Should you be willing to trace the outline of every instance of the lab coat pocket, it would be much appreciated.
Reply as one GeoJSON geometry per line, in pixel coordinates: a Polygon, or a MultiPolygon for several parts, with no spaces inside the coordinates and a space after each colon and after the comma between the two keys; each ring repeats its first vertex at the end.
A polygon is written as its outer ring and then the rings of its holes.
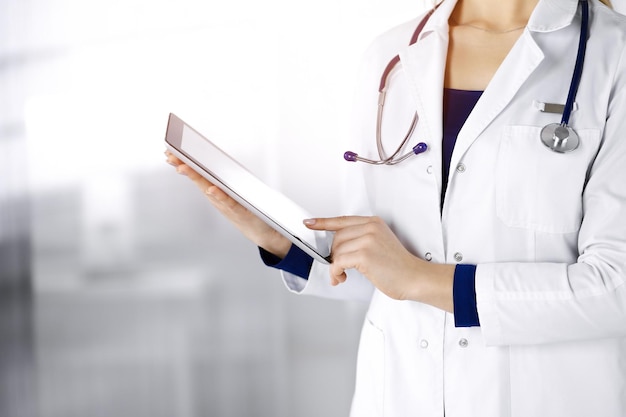
{"type": "Polygon", "coordinates": [[[552,151],[541,142],[540,135],[542,127],[530,126],[508,126],[503,131],[496,168],[496,211],[499,218],[509,227],[523,228],[546,233],[572,233],[579,229],[582,219],[582,195],[586,181],[588,171],[597,152],[600,141],[600,131],[596,129],[576,129],[580,139],[579,148],[567,153],[557,153],[552,151]]]}
{"type": "Polygon", "coordinates": [[[383,330],[377,326],[367,317],[362,330],[358,354],[356,382],[355,391],[352,405],[351,416],[356,417],[379,417],[384,415],[383,409],[384,401],[384,386],[385,338],[383,330]]]}

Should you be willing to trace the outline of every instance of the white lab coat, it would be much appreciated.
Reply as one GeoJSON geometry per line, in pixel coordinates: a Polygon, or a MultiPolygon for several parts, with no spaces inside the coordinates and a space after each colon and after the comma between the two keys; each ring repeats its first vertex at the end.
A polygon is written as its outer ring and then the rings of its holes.
{"type": "Polygon", "coordinates": [[[567,154],[552,153],[539,140],[541,127],[560,120],[561,115],[539,112],[540,103],[565,103],[575,60],[580,26],[580,11],[575,0],[540,0],[527,27],[491,81],[458,136],[452,159],[445,205],[440,212],[443,77],[448,38],[448,19],[456,0],[445,0],[428,22],[415,45],[406,46],[421,17],[381,35],[369,51],[358,91],[354,152],[377,159],[375,135],[377,88],[385,64],[399,52],[402,68],[392,76],[385,112],[383,141],[388,151],[395,149],[416,109],[420,119],[411,147],[419,140],[426,142],[430,150],[394,167],[354,164],[355,178],[351,180],[352,214],[375,214],[383,217],[410,251],[438,263],[477,263],[476,290],[481,327],[455,328],[453,315],[417,302],[390,300],[362,277],[350,270],[347,283],[331,288],[327,268],[316,262],[307,281],[285,273],[284,280],[293,292],[331,297],[367,299],[371,302],[362,331],[352,412],[353,417],[381,416],[496,417],[562,416],[567,417],[626,417],[626,56],[626,18],[591,0],[590,34],[583,74],[570,124],[582,138],[579,149],[567,154]]]}

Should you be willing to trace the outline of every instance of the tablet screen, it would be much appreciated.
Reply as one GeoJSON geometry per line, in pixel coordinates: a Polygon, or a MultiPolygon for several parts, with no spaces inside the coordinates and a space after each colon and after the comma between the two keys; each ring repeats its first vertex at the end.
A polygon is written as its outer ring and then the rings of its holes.
{"type": "Polygon", "coordinates": [[[221,188],[244,206],[258,214],[265,222],[285,236],[316,259],[323,262],[328,263],[330,251],[330,240],[328,232],[313,231],[304,226],[302,220],[313,217],[305,210],[283,194],[269,187],[244,167],[203,136],[172,114],[170,118],[166,140],[169,145],[180,152],[179,157],[207,179],[221,188]]]}

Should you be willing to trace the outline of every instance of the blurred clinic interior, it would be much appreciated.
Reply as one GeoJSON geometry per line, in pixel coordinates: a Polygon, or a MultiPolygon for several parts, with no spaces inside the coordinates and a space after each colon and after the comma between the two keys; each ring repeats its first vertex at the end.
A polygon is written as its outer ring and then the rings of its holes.
{"type": "Polygon", "coordinates": [[[277,0],[204,1],[198,0],[0,0],[0,417],[43,417],[346,416],[353,385],[356,348],[365,305],[293,296],[285,290],[277,272],[262,266],[257,249],[238,236],[189,182],[164,163],[163,139],[169,111],[177,114],[243,162],[261,178],[319,216],[335,214],[336,195],[341,192],[342,144],[348,135],[354,76],[362,53],[376,35],[419,14],[426,6],[421,0],[323,0],[312,3],[277,0]]]}

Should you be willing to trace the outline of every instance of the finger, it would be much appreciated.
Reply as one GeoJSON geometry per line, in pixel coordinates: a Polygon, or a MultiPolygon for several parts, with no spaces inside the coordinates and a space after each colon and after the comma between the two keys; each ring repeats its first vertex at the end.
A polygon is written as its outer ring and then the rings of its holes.
{"type": "Polygon", "coordinates": [[[213,184],[184,163],[180,163],[176,168],[176,169],[179,174],[187,176],[203,193],[206,193],[209,188],[215,184],[213,184]]]}
{"type": "Polygon", "coordinates": [[[346,236],[345,233],[348,229],[343,229],[334,236],[332,244],[331,252],[334,260],[339,259],[345,254],[355,253],[360,252],[365,253],[369,253],[369,250],[376,245],[376,235],[365,233],[356,233],[346,236]]]}
{"type": "Polygon", "coordinates": [[[188,177],[209,199],[223,214],[226,214],[230,211],[239,216],[244,214],[247,210],[227,194],[212,183],[185,164],[182,163],[177,166],[177,172],[188,177]]]}
{"type": "MultiPolygon", "coordinates": [[[[365,247],[368,245],[375,245],[377,241],[383,236],[387,227],[385,223],[376,218],[371,218],[367,222],[345,227],[335,232],[333,240],[333,250],[345,244],[357,245],[361,247],[365,247]]],[[[356,247],[348,249],[351,251],[357,249],[356,247]]]]}
{"type": "Polygon", "coordinates": [[[332,286],[336,286],[346,281],[347,277],[347,275],[344,269],[339,266],[338,266],[333,263],[329,269],[330,281],[330,282],[332,286]]]}
{"type": "Polygon", "coordinates": [[[356,253],[344,253],[336,257],[333,254],[333,261],[330,266],[329,270],[331,281],[331,285],[335,286],[346,281],[347,277],[346,270],[355,268],[354,261],[356,253]]]}
{"type": "Polygon", "coordinates": [[[324,218],[319,218],[305,219],[303,222],[307,227],[313,230],[318,230],[337,231],[346,227],[364,224],[371,221],[372,217],[364,216],[338,216],[340,217],[324,218]]]}
{"type": "Polygon", "coordinates": [[[197,184],[203,180],[207,182],[208,184],[208,181],[203,177],[193,170],[192,168],[185,164],[181,162],[182,163],[178,164],[176,170],[178,174],[184,175],[188,177],[197,184]]]}
{"type": "Polygon", "coordinates": [[[211,202],[215,206],[221,211],[224,212],[232,207],[231,198],[223,191],[214,185],[209,185],[204,192],[207,197],[211,202]]]}
{"type": "Polygon", "coordinates": [[[182,162],[177,157],[167,150],[164,153],[166,157],[166,162],[171,165],[173,166],[177,166],[181,164],[182,162]]]}
{"type": "Polygon", "coordinates": [[[247,214],[248,210],[242,205],[218,187],[213,184],[206,189],[205,193],[216,207],[223,213],[229,212],[234,213],[237,217],[247,214]]]}
{"type": "Polygon", "coordinates": [[[332,286],[336,286],[346,281],[347,277],[345,271],[339,275],[332,275],[331,273],[331,284],[332,286]]]}

